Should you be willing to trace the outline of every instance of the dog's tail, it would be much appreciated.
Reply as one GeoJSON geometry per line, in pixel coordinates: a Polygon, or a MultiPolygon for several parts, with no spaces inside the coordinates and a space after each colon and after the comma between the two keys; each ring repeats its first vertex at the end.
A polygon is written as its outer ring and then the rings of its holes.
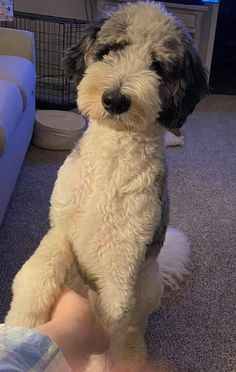
{"type": "Polygon", "coordinates": [[[161,277],[164,285],[173,289],[178,289],[180,282],[182,282],[185,276],[189,274],[190,260],[190,245],[188,239],[184,233],[180,230],[172,228],[168,228],[166,234],[165,242],[158,257],[159,267],[161,277]]]}

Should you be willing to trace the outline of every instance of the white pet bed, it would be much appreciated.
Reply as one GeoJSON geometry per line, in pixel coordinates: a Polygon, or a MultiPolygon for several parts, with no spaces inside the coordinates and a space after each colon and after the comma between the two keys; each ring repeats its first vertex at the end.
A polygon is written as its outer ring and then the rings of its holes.
{"type": "Polygon", "coordinates": [[[38,110],[36,113],[36,120],[33,138],[32,143],[37,146],[45,149],[52,150],[69,150],[73,148],[78,140],[82,135],[86,127],[86,123],[83,117],[75,112],[55,110],[38,110]]]}

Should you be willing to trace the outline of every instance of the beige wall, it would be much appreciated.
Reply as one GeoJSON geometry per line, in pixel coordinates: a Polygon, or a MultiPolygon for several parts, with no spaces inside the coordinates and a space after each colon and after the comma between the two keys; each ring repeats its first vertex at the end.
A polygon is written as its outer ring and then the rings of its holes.
{"type": "Polygon", "coordinates": [[[96,0],[36,0],[14,0],[14,6],[15,10],[19,11],[39,14],[57,16],[57,17],[74,18],[84,20],[86,20],[86,12],[85,1],[86,1],[90,20],[92,15],[91,10],[91,5],[92,3],[94,17],[96,14],[96,0]]]}

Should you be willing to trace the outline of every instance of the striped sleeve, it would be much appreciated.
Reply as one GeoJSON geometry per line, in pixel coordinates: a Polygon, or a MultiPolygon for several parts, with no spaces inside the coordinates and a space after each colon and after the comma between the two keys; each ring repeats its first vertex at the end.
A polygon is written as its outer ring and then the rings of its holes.
{"type": "Polygon", "coordinates": [[[44,371],[49,372],[69,372],[70,368],[64,358],[62,353],[57,345],[46,335],[37,332],[33,332],[32,330],[19,327],[12,327],[2,324],[0,326],[0,372],[40,372],[44,371]]]}

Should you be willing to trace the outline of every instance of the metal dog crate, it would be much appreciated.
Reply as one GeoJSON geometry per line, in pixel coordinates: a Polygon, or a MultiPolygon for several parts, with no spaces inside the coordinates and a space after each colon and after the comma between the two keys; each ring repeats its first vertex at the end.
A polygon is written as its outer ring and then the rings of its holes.
{"type": "Polygon", "coordinates": [[[14,20],[10,22],[3,22],[3,27],[7,27],[12,28],[28,30],[33,32],[35,37],[36,59],[37,82],[36,87],[36,104],[38,108],[45,109],[59,109],[68,110],[76,106],[76,88],[74,84],[66,79],[62,67],[62,60],[65,49],[76,43],[81,37],[81,33],[89,21],[75,19],[61,18],[36,14],[20,12],[15,12],[14,20]]]}

